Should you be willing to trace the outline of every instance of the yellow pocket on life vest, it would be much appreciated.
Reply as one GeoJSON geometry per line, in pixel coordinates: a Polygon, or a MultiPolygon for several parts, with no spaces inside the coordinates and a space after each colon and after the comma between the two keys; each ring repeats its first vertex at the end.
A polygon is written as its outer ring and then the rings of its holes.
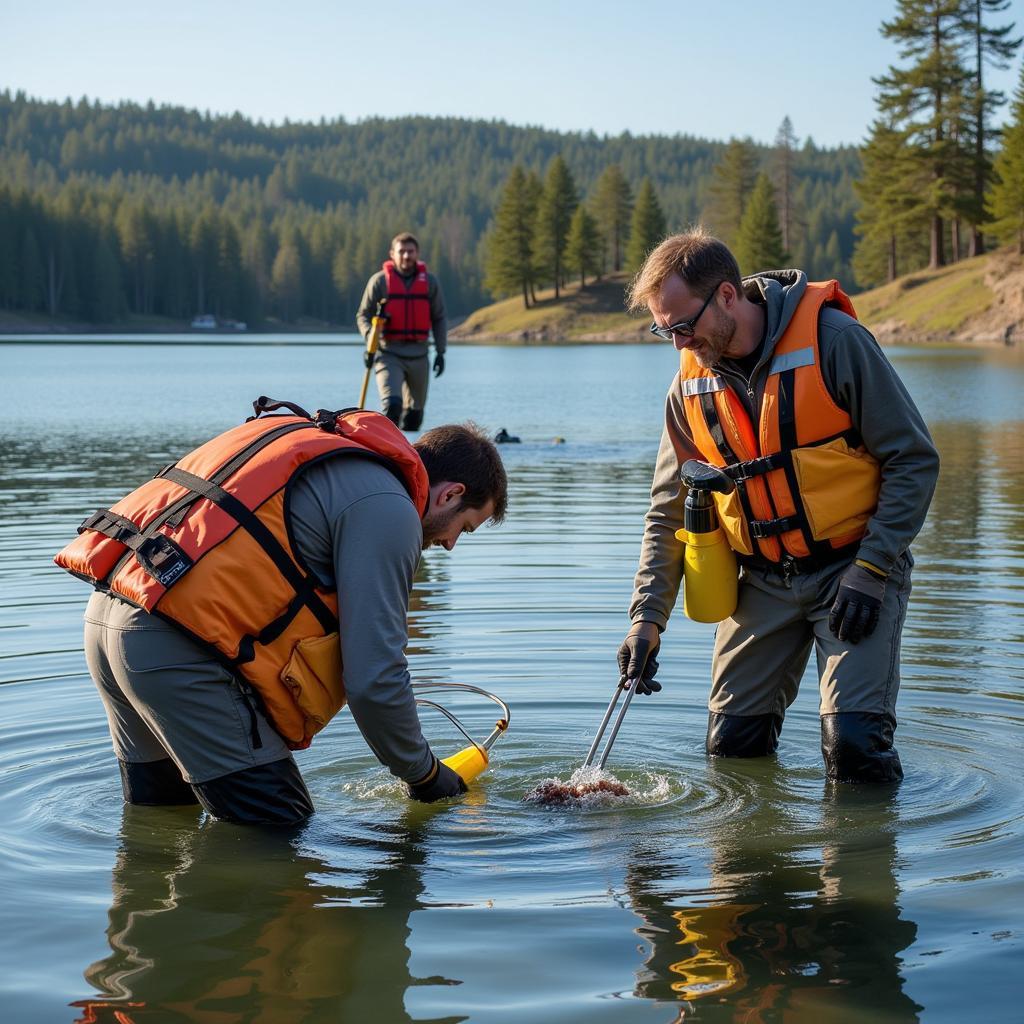
{"type": "Polygon", "coordinates": [[[844,438],[838,438],[824,445],[794,449],[792,453],[793,466],[813,539],[819,540],[845,537],[862,529],[876,509],[880,484],[880,472],[877,460],[863,449],[851,449],[844,438]]]}
{"type": "Polygon", "coordinates": [[[319,731],[339,712],[347,700],[343,682],[341,654],[338,633],[333,632],[327,635],[300,640],[293,649],[291,658],[281,673],[281,680],[287,686],[299,708],[308,721],[310,734],[319,731]]]}
{"type": "Polygon", "coordinates": [[[715,503],[720,525],[734,550],[744,555],[753,555],[753,548],[748,524],[744,515],[737,487],[728,494],[722,494],[714,491],[712,495],[715,503]]]}

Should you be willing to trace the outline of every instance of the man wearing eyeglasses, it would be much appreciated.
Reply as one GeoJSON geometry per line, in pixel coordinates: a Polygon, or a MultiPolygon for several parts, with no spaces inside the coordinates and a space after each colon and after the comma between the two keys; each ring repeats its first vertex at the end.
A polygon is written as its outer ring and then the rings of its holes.
{"type": "Polygon", "coordinates": [[[664,240],[649,256],[630,288],[630,308],[651,310],[651,333],[672,343],[680,353],[680,370],[671,384],[630,612],[631,627],[618,652],[621,682],[634,681],[639,693],[658,691],[656,653],[682,580],[683,546],[674,533],[683,526],[684,489],[678,473],[685,460],[696,459],[721,467],[736,485],[731,495],[714,495],[721,524],[741,566],[737,609],[716,628],[706,746],[709,755],[744,757],[774,754],[785,717],[814,646],[819,679],[822,752],[829,781],[893,783],[904,777],[893,741],[901,636],[911,585],[911,543],[924,521],[938,474],[938,457],[923,419],[900,379],[836,282],[809,283],[801,270],[777,270],[741,278],[736,261],[724,244],[699,228],[664,240]]]}

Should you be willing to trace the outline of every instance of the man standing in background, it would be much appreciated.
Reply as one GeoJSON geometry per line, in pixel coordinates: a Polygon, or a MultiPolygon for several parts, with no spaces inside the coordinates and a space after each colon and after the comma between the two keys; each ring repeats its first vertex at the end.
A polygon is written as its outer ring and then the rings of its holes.
{"type": "Polygon", "coordinates": [[[373,316],[381,299],[387,299],[386,312],[387,318],[380,347],[374,356],[367,352],[367,367],[373,365],[383,413],[403,430],[416,432],[422,424],[429,383],[428,354],[428,337],[432,331],[435,351],[433,363],[434,376],[439,378],[444,371],[447,329],[443,294],[436,278],[419,259],[419,243],[411,233],[401,233],[392,240],[389,257],[367,283],[357,315],[357,327],[365,340],[369,335],[373,316]]]}

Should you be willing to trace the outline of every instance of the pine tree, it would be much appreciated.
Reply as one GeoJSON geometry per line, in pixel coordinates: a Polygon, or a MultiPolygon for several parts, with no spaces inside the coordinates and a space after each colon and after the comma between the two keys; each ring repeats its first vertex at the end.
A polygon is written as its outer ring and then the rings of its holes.
{"type": "Polygon", "coordinates": [[[533,242],[533,251],[536,268],[540,279],[553,281],[556,301],[560,296],[560,287],[564,282],[564,258],[566,241],[572,217],[579,200],[575,182],[563,158],[559,155],[554,158],[549,166],[538,204],[533,242]]]}
{"type": "Polygon", "coordinates": [[[705,221],[713,232],[729,246],[735,243],[748,198],[756,182],[760,162],[757,150],[752,141],[733,139],[728,144],[721,159],[714,169],[704,216],[705,221]]]}
{"type": "Polygon", "coordinates": [[[533,251],[532,244],[537,212],[537,197],[523,168],[517,164],[512,169],[506,181],[496,210],[494,230],[489,239],[487,248],[485,286],[496,296],[521,290],[525,309],[531,305],[530,289],[534,276],[533,251]]]}
{"type": "Polygon", "coordinates": [[[592,209],[599,229],[605,243],[605,255],[610,257],[610,265],[615,272],[621,271],[633,203],[632,191],[618,164],[611,164],[603,171],[594,188],[592,202],[592,209]]]}
{"type": "Polygon", "coordinates": [[[745,213],[739,229],[734,253],[742,273],[752,274],[758,271],[775,269],[785,266],[788,260],[779,224],[778,209],[771,180],[763,171],[759,176],[747,204],[745,213]]]}
{"type": "Polygon", "coordinates": [[[791,120],[787,114],[780,125],[775,138],[775,184],[779,207],[779,215],[783,249],[792,253],[792,227],[794,218],[793,205],[794,177],[794,162],[797,139],[791,120]]]}
{"type": "Polygon", "coordinates": [[[957,145],[956,117],[969,82],[969,74],[963,62],[958,34],[966,0],[898,0],[898,11],[894,20],[882,24],[882,36],[898,42],[900,59],[912,62],[905,68],[890,67],[889,73],[874,80],[880,91],[877,101],[880,113],[906,132],[911,153],[927,175],[929,188],[923,197],[929,218],[930,267],[937,268],[946,264],[944,220],[955,213],[955,192],[953,180],[963,159],[963,149],[957,145]]]}
{"type": "Polygon", "coordinates": [[[574,212],[567,239],[565,258],[566,267],[579,274],[581,287],[585,287],[587,274],[595,275],[599,273],[602,265],[602,237],[595,219],[584,204],[580,204],[574,212]]]}
{"type": "Polygon", "coordinates": [[[1010,122],[1003,130],[1002,147],[994,162],[995,181],[989,195],[988,206],[994,221],[993,229],[1002,241],[1016,241],[1018,254],[1024,255],[1024,66],[1022,66],[1019,83],[1014,95],[1010,122]]]}
{"type": "Polygon", "coordinates": [[[626,266],[629,271],[634,272],[639,270],[649,253],[666,235],[666,219],[650,178],[644,178],[639,189],[633,211],[631,222],[629,240],[626,253],[626,266]]]}
{"type": "Polygon", "coordinates": [[[928,183],[919,161],[914,158],[906,144],[906,134],[881,118],[873,123],[871,133],[861,152],[862,174],[853,186],[862,203],[856,214],[858,242],[855,249],[854,264],[857,282],[866,287],[893,280],[897,275],[916,268],[922,251],[921,239],[926,238],[929,215],[924,202],[928,183]]]}
{"type": "Polygon", "coordinates": [[[1009,8],[1011,0],[968,0],[968,15],[964,23],[964,30],[973,51],[974,68],[973,99],[974,126],[972,232],[969,254],[975,256],[984,252],[984,241],[981,225],[985,217],[984,195],[992,175],[992,167],[988,156],[989,118],[1005,101],[1005,95],[998,91],[987,91],[984,87],[984,68],[987,63],[998,70],[1006,70],[1022,41],[1022,37],[1010,38],[1014,23],[995,28],[984,25],[984,14],[989,13],[1001,13],[1009,8]]]}
{"type": "Polygon", "coordinates": [[[286,322],[290,322],[300,314],[302,305],[302,260],[297,242],[293,237],[282,241],[274,260],[271,275],[271,287],[279,315],[286,322]]]}

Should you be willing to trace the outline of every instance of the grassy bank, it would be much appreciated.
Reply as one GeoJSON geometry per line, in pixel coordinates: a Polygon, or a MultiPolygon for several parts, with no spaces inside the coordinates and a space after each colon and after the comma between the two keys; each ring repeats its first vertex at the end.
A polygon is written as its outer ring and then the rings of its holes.
{"type": "MultiPolygon", "coordinates": [[[[886,285],[853,296],[858,315],[883,344],[959,343],[1012,344],[1024,340],[1024,260],[1006,248],[934,271],[917,271],[886,285]]],[[[648,316],[630,316],[624,312],[624,292],[629,277],[621,273],[584,287],[569,285],[556,303],[552,290],[539,292],[537,305],[525,310],[521,296],[505,299],[475,311],[451,334],[454,340],[497,343],[614,342],[648,341],[648,316]]]]}

